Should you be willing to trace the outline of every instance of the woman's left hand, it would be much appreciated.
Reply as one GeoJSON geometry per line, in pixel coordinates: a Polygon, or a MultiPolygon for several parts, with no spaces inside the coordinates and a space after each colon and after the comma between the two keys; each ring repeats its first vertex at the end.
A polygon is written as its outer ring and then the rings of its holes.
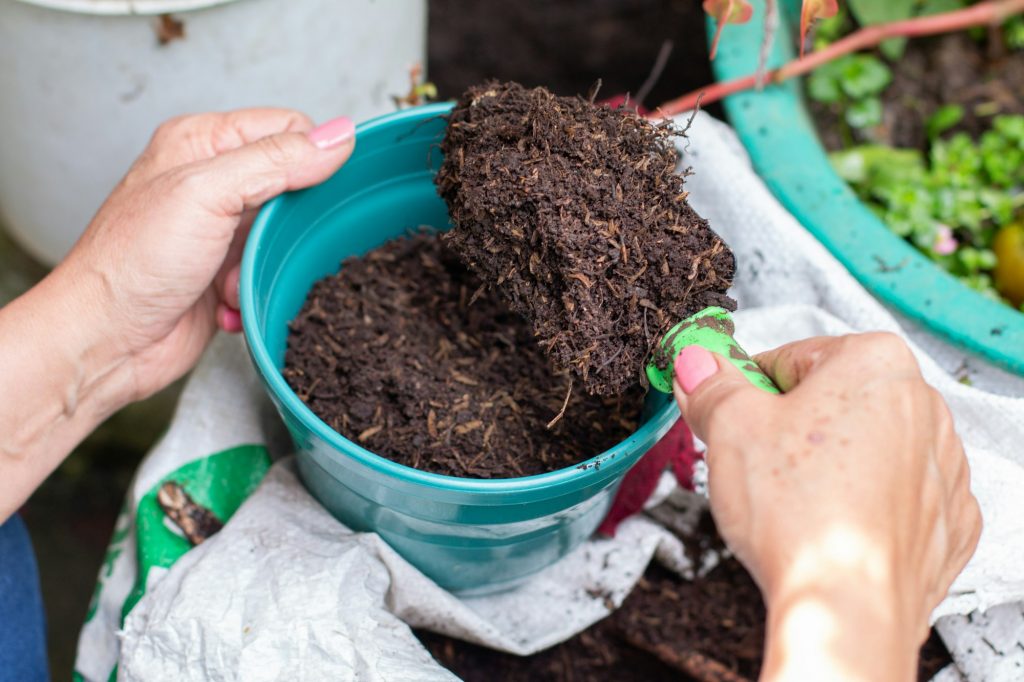
{"type": "Polygon", "coordinates": [[[355,144],[353,123],[347,118],[335,119],[315,129],[307,115],[284,109],[253,109],[234,112],[181,117],[160,126],[142,155],[111,194],[66,259],[38,285],[0,311],[0,422],[0,523],[15,510],[82,438],[113,412],[168,385],[193,366],[218,327],[238,332],[238,261],[247,232],[258,206],[278,194],[323,182],[347,160],[355,144]]]}

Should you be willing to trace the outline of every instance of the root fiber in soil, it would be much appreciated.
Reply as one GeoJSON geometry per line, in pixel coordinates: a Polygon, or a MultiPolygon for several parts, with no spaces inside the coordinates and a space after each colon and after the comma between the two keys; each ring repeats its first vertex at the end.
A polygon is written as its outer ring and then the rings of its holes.
{"type": "Polygon", "coordinates": [[[332,428],[371,451],[405,465],[440,474],[477,478],[498,478],[538,474],[574,465],[615,445],[635,430],[643,399],[639,388],[619,397],[595,397],[571,388],[567,373],[553,374],[527,323],[509,310],[496,293],[482,289],[482,283],[444,248],[437,234],[422,233],[389,242],[362,257],[345,260],[339,272],[316,283],[290,330],[283,375],[299,397],[332,428]],[[565,414],[549,429],[548,425],[563,410],[565,414]]]}
{"type": "Polygon", "coordinates": [[[452,112],[442,148],[446,158],[436,178],[438,190],[447,203],[454,228],[442,239],[486,283],[496,289],[513,310],[527,318],[556,368],[576,373],[588,393],[614,396],[635,385],[647,386],[642,369],[652,349],[669,326],[711,304],[734,310],[735,304],[726,294],[735,269],[731,251],[687,203],[673,140],[679,131],[578,97],[559,97],[542,88],[527,89],[517,84],[492,82],[467,90],[452,112]]]}

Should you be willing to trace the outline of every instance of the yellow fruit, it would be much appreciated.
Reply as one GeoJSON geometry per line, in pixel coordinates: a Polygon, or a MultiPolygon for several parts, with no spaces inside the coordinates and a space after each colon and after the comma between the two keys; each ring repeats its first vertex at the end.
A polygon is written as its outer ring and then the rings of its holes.
{"type": "Polygon", "coordinates": [[[1024,301],[1024,224],[1019,222],[1007,225],[1000,229],[995,238],[992,247],[997,259],[994,275],[995,288],[1018,308],[1024,301]]]}

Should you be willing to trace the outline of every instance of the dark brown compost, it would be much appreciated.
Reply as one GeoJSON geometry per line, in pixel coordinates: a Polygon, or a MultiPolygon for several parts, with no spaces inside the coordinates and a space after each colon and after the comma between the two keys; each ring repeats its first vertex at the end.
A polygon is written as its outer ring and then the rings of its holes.
{"type": "Polygon", "coordinates": [[[673,138],[679,133],[667,124],[656,125],[634,115],[575,97],[557,97],[545,89],[493,82],[467,90],[453,110],[442,148],[446,158],[437,176],[438,190],[447,203],[454,228],[443,239],[484,282],[497,289],[513,310],[526,317],[557,370],[570,369],[580,377],[587,392],[600,395],[617,395],[633,385],[647,385],[642,369],[657,340],[673,323],[710,305],[735,308],[727,293],[735,269],[731,251],[687,203],[673,138]]]}
{"type": "Polygon", "coordinates": [[[593,397],[580,390],[570,393],[567,373],[553,375],[526,322],[510,311],[498,295],[489,291],[470,301],[482,283],[442,246],[437,234],[420,234],[389,242],[362,257],[345,260],[339,272],[316,283],[290,329],[283,376],[300,398],[332,428],[375,453],[409,466],[436,473],[477,478],[501,478],[536,474],[574,465],[615,445],[635,430],[643,400],[640,388],[620,397],[593,397]],[[546,427],[560,412],[569,396],[563,417],[551,428],[546,427]]]}

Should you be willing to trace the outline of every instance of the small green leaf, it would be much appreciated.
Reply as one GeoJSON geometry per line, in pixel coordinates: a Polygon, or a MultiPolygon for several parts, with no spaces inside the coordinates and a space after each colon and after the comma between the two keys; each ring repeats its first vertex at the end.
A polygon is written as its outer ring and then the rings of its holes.
{"type": "Polygon", "coordinates": [[[901,149],[880,145],[862,145],[845,150],[830,153],[829,158],[838,175],[846,181],[855,184],[869,182],[874,186],[894,187],[903,184],[916,184],[920,182],[925,171],[921,153],[914,149],[901,149]]]}
{"type": "Polygon", "coordinates": [[[1024,116],[1020,115],[1003,115],[995,117],[993,121],[993,129],[1006,138],[1024,146],[1024,116]]]}
{"type": "Polygon", "coordinates": [[[881,42],[878,47],[885,57],[894,62],[900,59],[905,51],[907,43],[907,38],[892,38],[881,42]]]}
{"type": "Polygon", "coordinates": [[[939,107],[928,119],[926,125],[927,132],[929,139],[934,139],[957,124],[963,119],[964,113],[963,107],[959,105],[951,104],[939,107]]]}
{"type": "Polygon", "coordinates": [[[953,11],[965,8],[968,4],[963,0],[924,0],[920,4],[920,8],[917,14],[920,16],[925,16],[953,11]]]}
{"type": "Polygon", "coordinates": [[[1003,27],[1004,39],[1008,47],[1014,50],[1020,50],[1024,49],[1024,17],[1018,15],[1007,20],[1003,27]]]}
{"type": "Polygon", "coordinates": [[[881,102],[877,97],[870,97],[853,102],[845,112],[845,119],[852,126],[856,128],[865,128],[875,126],[881,123],[883,110],[881,102]]]}
{"type": "Polygon", "coordinates": [[[807,89],[809,97],[816,101],[824,103],[834,103],[839,101],[843,95],[838,81],[832,73],[822,69],[818,69],[812,73],[808,80],[807,89]]]}
{"type": "Polygon", "coordinates": [[[820,20],[815,27],[814,34],[814,45],[816,50],[821,49],[842,37],[848,32],[848,15],[844,7],[840,7],[838,12],[834,16],[820,20]]]}
{"type": "Polygon", "coordinates": [[[848,96],[854,99],[859,99],[872,95],[877,95],[891,82],[892,76],[890,69],[879,59],[871,55],[850,55],[843,59],[841,66],[842,72],[840,84],[843,90],[848,96]]]}

